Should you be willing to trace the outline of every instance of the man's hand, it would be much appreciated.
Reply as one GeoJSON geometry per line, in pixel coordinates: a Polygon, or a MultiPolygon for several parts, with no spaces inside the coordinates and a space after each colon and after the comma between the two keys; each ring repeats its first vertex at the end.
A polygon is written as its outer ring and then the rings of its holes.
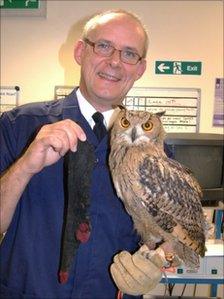
{"type": "Polygon", "coordinates": [[[1,232],[5,232],[10,224],[12,218],[17,204],[23,192],[33,175],[41,171],[45,167],[55,163],[69,150],[76,151],[77,149],[78,138],[82,141],[86,141],[86,135],[80,126],[71,120],[68,119],[57,122],[58,123],[44,125],[40,130],[33,141],[22,156],[8,169],[3,174],[0,179],[0,197],[1,201],[0,218],[1,222],[0,224],[1,232]]]}
{"type": "Polygon", "coordinates": [[[161,279],[162,274],[160,269],[163,265],[163,261],[157,253],[153,254],[149,259],[144,256],[145,253],[149,252],[148,246],[144,245],[133,255],[126,251],[123,251],[116,255],[115,255],[113,264],[111,266],[110,270],[113,278],[119,290],[126,294],[133,295],[142,295],[147,294],[151,290],[156,287],[161,279]]]}
{"type": "Polygon", "coordinates": [[[86,141],[86,136],[82,128],[73,121],[68,119],[52,124],[44,125],[40,130],[35,138],[28,148],[25,153],[22,157],[20,162],[23,166],[24,172],[32,174],[38,173],[40,171],[46,166],[53,164],[59,160],[62,155],[63,157],[68,150],[76,151],[77,147],[78,139],[82,141],[86,141]]]}

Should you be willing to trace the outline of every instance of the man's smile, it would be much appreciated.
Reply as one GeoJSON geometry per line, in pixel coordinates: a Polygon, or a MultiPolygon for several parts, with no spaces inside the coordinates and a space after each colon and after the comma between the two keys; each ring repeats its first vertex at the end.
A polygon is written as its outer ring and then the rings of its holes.
{"type": "Polygon", "coordinates": [[[121,80],[119,77],[113,75],[103,72],[99,72],[98,74],[100,77],[109,81],[112,81],[117,82],[121,80]]]}

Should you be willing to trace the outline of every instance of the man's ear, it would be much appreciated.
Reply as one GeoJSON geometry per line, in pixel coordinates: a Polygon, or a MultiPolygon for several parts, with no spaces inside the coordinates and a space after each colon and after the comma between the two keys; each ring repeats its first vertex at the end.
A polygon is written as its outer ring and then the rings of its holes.
{"type": "Polygon", "coordinates": [[[77,63],[77,64],[81,65],[83,51],[85,46],[85,43],[81,40],[79,40],[76,44],[74,50],[74,57],[77,63]]]}
{"type": "Polygon", "coordinates": [[[140,79],[144,73],[146,69],[146,65],[147,63],[145,59],[142,59],[139,63],[136,76],[136,80],[140,79]]]}

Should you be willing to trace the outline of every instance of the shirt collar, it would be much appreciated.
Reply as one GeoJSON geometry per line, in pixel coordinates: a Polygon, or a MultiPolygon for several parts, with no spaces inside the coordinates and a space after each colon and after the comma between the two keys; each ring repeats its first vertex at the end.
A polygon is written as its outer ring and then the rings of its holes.
{"type": "MultiPolygon", "coordinates": [[[[92,120],[92,115],[96,112],[97,112],[95,108],[87,101],[81,93],[80,89],[78,89],[77,92],[77,97],[80,110],[82,114],[92,128],[94,127],[95,123],[93,119],[92,120]]],[[[104,123],[107,129],[109,126],[109,125],[114,109],[112,109],[102,113],[104,117],[104,123]]]]}

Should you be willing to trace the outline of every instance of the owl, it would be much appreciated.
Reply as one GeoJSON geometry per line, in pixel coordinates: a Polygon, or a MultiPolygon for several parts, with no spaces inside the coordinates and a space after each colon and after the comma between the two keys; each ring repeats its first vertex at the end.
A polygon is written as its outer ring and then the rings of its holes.
{"type": "Polygon", "coordinates": [[[191,268],[197,268],[199,265],[199,256],[204,257],[206,249],[205,245],[206,233],[209,227],[203,212],[201,202],[202,192],[198,182],[193,176],[189,169],[173,159],[168,158],[164,151],[164,144],[165,132],[161,121],[161,117],[165,112],[155,114],[144,111],[138,111],[128,110],[122,107],[115,120],[111,129],[111,134],[110,138],[111,148],[109,158],[109,165],[113,182],[118,196],[122,200],[126,210],[132,218],[135,228],[140,236],[143,243],[148,245],[149,249],[154,249],[157,247],[161,247],[166,256],[176,256],[187,266],[191,268]]]}

